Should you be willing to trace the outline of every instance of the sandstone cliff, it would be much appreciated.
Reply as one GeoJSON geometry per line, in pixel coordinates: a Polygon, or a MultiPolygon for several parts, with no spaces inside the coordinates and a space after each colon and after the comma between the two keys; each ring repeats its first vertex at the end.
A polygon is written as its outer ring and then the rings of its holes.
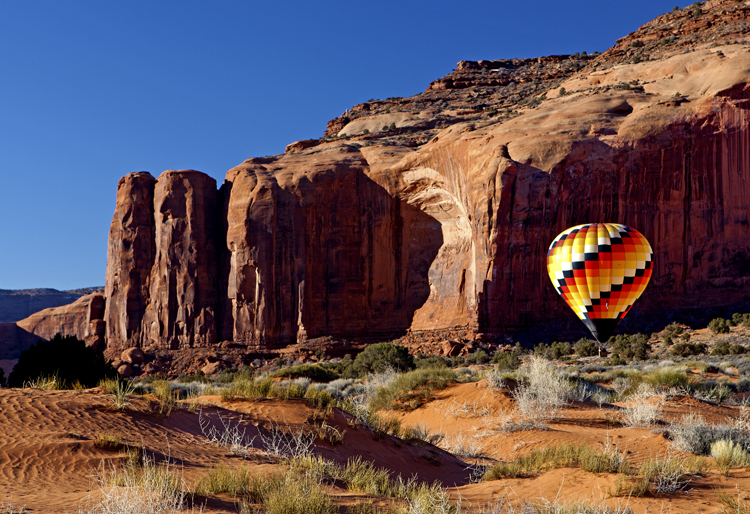
{"type": "Polygon", "coordinates": [[[110,236],[105,315],[109,350],[115,353],[127,347],[166,348],[209,345],[225,339],[262,348],[328,335],[344,338],[381,337],[452,330],[499,335],[539,326],[564,326],[574,319],[548,282],[545,265],[546,248],[559,231],[578,223],[608,221],[634,226],[650,240],[655,251],[653,281],[630,315],[659,317],[665,310],[726,308],[749,303],[750,251],[748,195],[750,188],[750,46],[743,38],[750,21],[750,6],[729,0],[666,14],[623,39],[603,55],[467,62],[414,98],[366,102],[329,123],[325,139],[292,143],[284,155],[252,159],[229,171],[219,192],[210,178],[195,171],[167,171],[156,180],[142,172],[121,179],[110,236]]]}
{"type": "Polygon", "coordinates": [[[17,322],[17,326],[24,331],[35,336],[34,340],[42,339],[49,340],[59,333],[65,336],[74,336],[81,340],[86,342],[88,346],[100,347],[104,341],[104,323],[103,319],[105,308],[105,298],[101,293],[91,293],[82,297],[70,304],[63,306],[45,309],[17,322]]]}

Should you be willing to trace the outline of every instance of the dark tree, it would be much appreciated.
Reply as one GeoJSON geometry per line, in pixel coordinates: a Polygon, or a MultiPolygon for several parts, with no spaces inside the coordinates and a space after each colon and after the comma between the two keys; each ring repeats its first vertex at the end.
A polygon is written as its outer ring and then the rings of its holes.
{"type": "Polygon", "coordinates": [[[40,340],[23,352],[9,377],[8,382],[8,387],[23,387],[25,382],[39,378],[56,376],[68,388],[77,381],[86,387],[94,387],[102,379],[108,377],[116,377],[117,373],[110,363],[106,362],[102,353],[86,345],[74,336],[63,336],[58,333],[49,341],[40,340]]]}

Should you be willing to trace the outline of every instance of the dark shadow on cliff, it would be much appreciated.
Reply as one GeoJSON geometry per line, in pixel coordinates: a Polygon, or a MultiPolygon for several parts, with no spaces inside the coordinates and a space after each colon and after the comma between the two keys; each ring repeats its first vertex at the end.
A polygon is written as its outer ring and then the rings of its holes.
{"type": "Polygon", "coordinates": [[[750,246],[745,235],[749,221],[745,200],[725,195],[723,191],[739,188],[750,180],[750,166],[736,167],[742,156],[723,153],[722,147],[742,149],[743,131],[717,132],[713,113],[700,123],[688,119],[678,120],[660,132],[615,148],[596,138],[576,141],[567,156],[548,173],[528,164],[517,163],[517,172],[502,175],[504,195],[497,201],[495,216],[496,238],[491,242],[496,251],[491,257],[493,272],[479,296],[479,331],[501,338],[531,341],[590,337],[588,331],[554,290],[546,271],[546,256],[550,242],[564,229],[584,223],[601,222],[621,223],[639,230],[649,241],[653,249],[653,276],[645,291],[615,333],[652,332],[676,320],[697,328],[706,326],[712,318],[750,310],[750,246]]]}

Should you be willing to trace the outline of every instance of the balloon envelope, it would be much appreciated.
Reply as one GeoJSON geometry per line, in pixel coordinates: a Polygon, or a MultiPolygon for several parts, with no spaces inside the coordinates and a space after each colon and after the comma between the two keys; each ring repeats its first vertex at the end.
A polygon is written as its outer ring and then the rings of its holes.
{"type": "Polygon", "coordinates": [[[598,223],[581,225],[570,228],[559,234],[551,244],[548,252],[547,265],[550,278],[557,291],[589,329],[597,340],[603,343],[611,336],[620,320],[627,314],[635,301],[642,294],[652,274],[652,249],[645,237],[636,230],[621,224],[598,223]]]}

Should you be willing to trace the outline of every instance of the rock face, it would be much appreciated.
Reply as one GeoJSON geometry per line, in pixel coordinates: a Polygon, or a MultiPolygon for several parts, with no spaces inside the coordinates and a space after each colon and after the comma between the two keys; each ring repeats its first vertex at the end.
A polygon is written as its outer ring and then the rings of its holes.
{"type": "Polygon", "coordinates": [[[156,181],[150,174],[142,172],[127,175],[118,183],[117,204],[110,231],[106,288],[107,304],[105,317],[108,346],[112,351],[133,347],[149,349],[211,344],[216,341],[216,324],[218,264],[216,239],[219,235],[216,181],[204,174],[189,170],[164,172],[156,181]]]}
{"type": "Polygon", "coordinates": [[[107,341],[115,342],[118,347],[124,348],[141,344],[142,321],[149,295],[149,278],[155,254],[153,196],[155,180],[149,173],[141,172],[128,175],[120,180],[118,184],[115,214],[110,228],[105,295],[107,299],[105,319],[107,341]]]}
{"type": "MultiPolygon", "coordinates": [[[[249,160],[229,171],[219,192],[211,178],[195,171],[165,172],[156,180],[141,172],[121,179],[110,237],[106,297],[108,350],[116,354],[126,348],[172,348],[211,345],[225,339],[263,349],[321,336],[390,338],[398,335],[447,331],[496,335],[543,326],[552,329],[578,323],[548,282],[545,257],[549,243],[565,228],[587,222],[621,222],[642,231],[655,248],[653,280],[628,319],[662,318],[667,310],[726,308],[750,303],[750,208],[750,56],[746,43],[696,47],[685,53],[681,39],[659,38],[678,25],[695,22],[695,11],[683,10],[660,17],[600,56],[462,62],[453,74],[432,84],[422,96],[364,103],[329,123],[328,140],[292,145],[284,155],[249,160]],[[643,47],[652,50],[652,59],[644,63],[643,47]]],[[[736,38],[750,14],[744,4],[717,1],[704,5],[700,15],[727,23],[712,33],[717,45],[736,38]]]]}
{"type": "Polygon", "coordinates": [[[104,342],[104,324],[105,298],[101,293],[92,293],[82,297],[71,304],[40,311],[17,323],[18,327],[45,340],[51,340],[58,332],[64,336],[74,336],[92,346],[98,347],[104,342]]]}

